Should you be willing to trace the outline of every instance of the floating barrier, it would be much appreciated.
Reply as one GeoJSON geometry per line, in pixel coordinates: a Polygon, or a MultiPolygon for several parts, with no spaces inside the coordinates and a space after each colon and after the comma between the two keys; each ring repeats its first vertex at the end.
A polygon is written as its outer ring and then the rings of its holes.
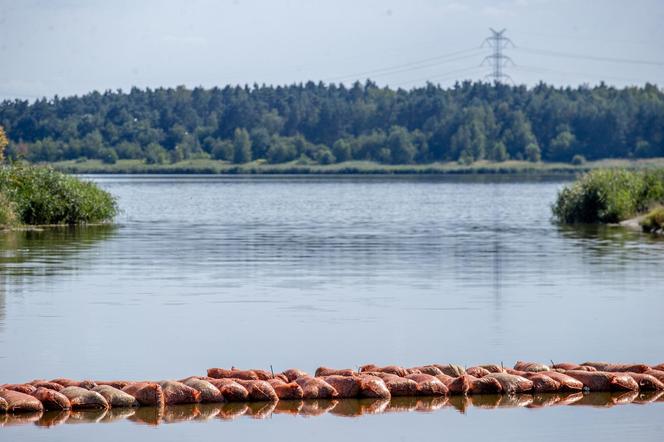
{"type": "Polygon", "coordinates": [[[319,367],[312,376],[298,369],[289,369],[279,373],[258,369],[247,370],[215,368],[207,369],[207,376],[192,376],[178,381],[172,380],[152,382],[74,380],[70,379],[36,380],[23,384],[0,384],[0,413],[38,413],[50,411],[152,407],[159,409],[167,406],[206,403],[278,403],[283,401],[361,399],[376,399],[384,401],[406,397],[433,397],[444,398],[458,396],[493,395],[505,398],[524,394],[601,392],[634,393],[629,403],[639,396],[639,392],[664,392],[664,364],[651,366],[643,364],[615,364],[602,362],[566,363],[548,365],[531,362],[517,361],[513,369],[493,364],[464,368],[460,366],[435,364],[408,368],[392,365],[388,366],[364,365],[359,370],[319,367]]]}

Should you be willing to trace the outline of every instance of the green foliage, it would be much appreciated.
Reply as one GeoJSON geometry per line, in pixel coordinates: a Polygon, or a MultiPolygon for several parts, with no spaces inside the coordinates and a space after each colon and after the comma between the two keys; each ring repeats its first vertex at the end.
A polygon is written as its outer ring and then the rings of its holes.
{"type": "Polygon", "coordinates": [[[539,146],[535,143],[530,142],[526,147],[525,152],[526,159],[531,162],[539,162],[541,159],[541,154],[539,146]]]}
{"type": "Polygon", "coordinates": [[[251,148],[251,141],[248,133],[246,129],[242,128],[236,128],[234,132],[233,149],[234,147],[234,157],[233,159],[235,163],[240,164],[246,163],[251,161],[252,157],[251,148]]]}
{"type": "Polygon", "coordinates": [[[469,163],[485,159],[504,161],[508,159],[538,161],[538,155],[548,161],[569,162],[577,154],[593,160],[612,158],[646,158],[664,156],[664,92],[652,85],[619,89],[600,85],[595,87],[561,88],[540,84],[532,88],[465,81],[447,89],[433,85],[407,90],[392,90],[368,81],[350,86],[309,82],[285,86],[229,86],[209,89],[165,88],[97,93],[76,97],[42,99],[34,101],[7,100],[0,103],[0,119],[9,139],[6,156],[13,159],[22,158],[32,162],[72,160],[81,157],[111,161],[108,151],[115,151],[119,159],[140,159],[152,165],[209,156],[231,162],[242,163],[263,159],[273,162],[291,161],[303,154],[327,162],[331,158],[321,146],[325,146],[338,162],[355,160],[398,164],[458,161],[469,163]],[[227,142],[233,146],[229,155],[227,142]]]}
{"type": "Polygon", "coordinates": [[[9,142],[4,130],[2,126],[0,126],[0,162],[1,164],[4,160],[4,152],[9,142]]]}
{"type": "Polygon", "coordinates": [[[621,169],[602,169],[592,171],[584,175],[571,185],[564,187],[558,194],[557,199],[552,208],[554,216],[560,223],[614,223],[626,219],[646,210],[652,205],[664,202],[664,169],[644,171],[629,171],[621,169]]]}
{"type": "Polygon", "coordinates": [[[586,160],[584,156],[582,155],[577,154],[576,156],[575,154],[571,161],[572,164],[577,166],[582,165],[586,163],[586,160]]]}
{"type": "Polygon", "coordinates": [[[0,195],[12,203],[10,209],[15,213],[17,221],[24,224],[67,224],[94,223],[110,221],[117,214],[117,206],[113,197],[107,192],[102,190],[94,184],[56,171],[48,167],[30,166],[19,163],[15,163],[10,166],[0,168],[0,195]]]}
{"type": "Polygon", "coordinates": [[[646,232],[651,232],[664,231],[664,207],[657,207],[650,211],[644,218],[641,222],[642,229],[646,232]]]}
{"type": "Polygon", "coordinates": [[[17,217],[15,211],[15,204],[4,194],[0,192],[0,228],[7,227],[11,227],[17,224],[17,217]]]}

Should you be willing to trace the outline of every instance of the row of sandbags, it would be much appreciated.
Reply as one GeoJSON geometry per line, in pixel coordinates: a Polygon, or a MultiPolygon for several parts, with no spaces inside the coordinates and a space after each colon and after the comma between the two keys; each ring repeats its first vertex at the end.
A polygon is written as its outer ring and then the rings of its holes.
{"type": "Polygon", "coordinates": [[[230,420],[240,417],[259,419],[267,418],[273,415],[288,415],[309,417],[328,414],[340,417],[357,417],[371,414],[405,412],[431,412],[442,409],[453,409],[464,414],[471,407],[487,409],[524,407],[529,408],[539,408],[557,406],[586,406],[608,408],[619,405],[634,404],[647,404],[664,400],[664,391],[638,392],[584,393],[549,393],[543,394],[451,396],[409,397],[394,397],[390,399],[300,400],[286,400],[274,402],[233,402],[183,405],[162,407],[146,407],[51,411],[0,415],[0,427],[31,424],[43,427],[51,427],[62,424],[95,423],[109,423],[124,420],[140,424],[156,425],[192,421],[206,421],[212,419],[230,420]]]}
{"type": "Polygon", "coordinates": [[[256,401],[274,402],[279,400],[357,398],[388,399],[392,397],[491,394],[509,394],[555,392],[664,390],[664,365],[591,363],[548,365],[518,361],[512,369],[493,364],[473,367],[466,369],[460,366],[435,364],[413,367],[364,365],[359,370],[319,367],[313,376],[297,369],[289,369],[277,374],[263,370],[249,370],[210,368],[205,376],[194,376],[178,381],[146,382],[116,381],[77,381],[69,379],[37,380],[23,384],[7,384],[0,386],[0,411],[13,413],[48,410],[177,405],[182,404],[256,401]]]}

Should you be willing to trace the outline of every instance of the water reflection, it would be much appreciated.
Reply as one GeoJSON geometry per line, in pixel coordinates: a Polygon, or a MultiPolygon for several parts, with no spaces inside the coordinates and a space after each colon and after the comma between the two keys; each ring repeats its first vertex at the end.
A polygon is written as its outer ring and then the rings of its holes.
{"type": "Polygon", "coordinates": [[[506,395],[489,395],[438,397],[397,397],[390,399],[296,400],[289,401],[179,405],[160,408],[156,407],[146,407],[123,409],[67,411],[49,411],[41,413],[13,414],[0,415],[0,426],[10,426],[32,424],[44,427],[51,427],[62,424],[101,423],[112,423],[126,420],[137,424],[153,426],[194,421],[231,420],[241,417],[255,419],[264,419],[276,414],[305,417],[312,417],[327,414],[343,418],[352,418],[383,413],[432,413],[447,409],[464,414],[471,408],[485,409],[522,408],[540,409],[555,406],[582,406],[600,408],[609,408],[622,405],[633,404],[641,405],[656,402],[664,402],[664,392],[641,392],[592,393],[586,394],[578,393],[566,393],[506,395]]]}

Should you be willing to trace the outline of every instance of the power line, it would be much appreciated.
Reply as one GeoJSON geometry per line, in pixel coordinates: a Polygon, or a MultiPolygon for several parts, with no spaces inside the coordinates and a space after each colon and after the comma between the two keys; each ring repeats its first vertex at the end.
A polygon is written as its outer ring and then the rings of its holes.
{"type": "Polygon", "coordinates": [[[518,47],[517,50],[540,55],[558,57],[577,59],[597,61],[605,62],[618,63],[637,64],[657,66],[664,66],[664,61],[645,60],[637,59],[618,58],[608,57],[589,55],[569,53],[564,52],[533,48],[522,47],[518,47]]]}
{"type": "Polygon", "coordinates": [[[509,63],[514,64],[510,57],[504,55],[503,51],[509,46],[515,47],[514,46],[513,42],[508,38],[504,36],[506,29],[499,31],[490,28],[492,35],[484,40],[482,46],[487,45],[493,49],[493,53],[483,59],[481,65],[488,61],[492,64],[492,72],[485,77],[488,78],[493,78],[494,82],[499,83],[504,79],[508,79],[513,82],[510,76],[503,72],[503,68],[509,63]]]}
{"type": "Polygon", "coordinates": [[[417,60],[401,64],[351,74],[340,76],[325,78],[322,81],[335,81],[347,79],[360,78],[370,75],[376,76],[422,69],[463,59],[474,57],[481,48],[470,48],[450,53],[424,59],[417,60]],[[462,57],[450,58],[458,55],[473,53],[462,57]]]}
{"type": "Polygon", "coordinates": [[[412,79],[408,81],[403,81],[392,85],[397,87],[401,86],[405,84],[416,83],[422,81],[429,81],[433,79],[443,80],[457,76],[457,74],[464,72],[475,71],[482,69],[482,66],[474,66],[470,67],[457,69],[443,73],[439,75],[424,77],[425,78],[412,79]]]}

